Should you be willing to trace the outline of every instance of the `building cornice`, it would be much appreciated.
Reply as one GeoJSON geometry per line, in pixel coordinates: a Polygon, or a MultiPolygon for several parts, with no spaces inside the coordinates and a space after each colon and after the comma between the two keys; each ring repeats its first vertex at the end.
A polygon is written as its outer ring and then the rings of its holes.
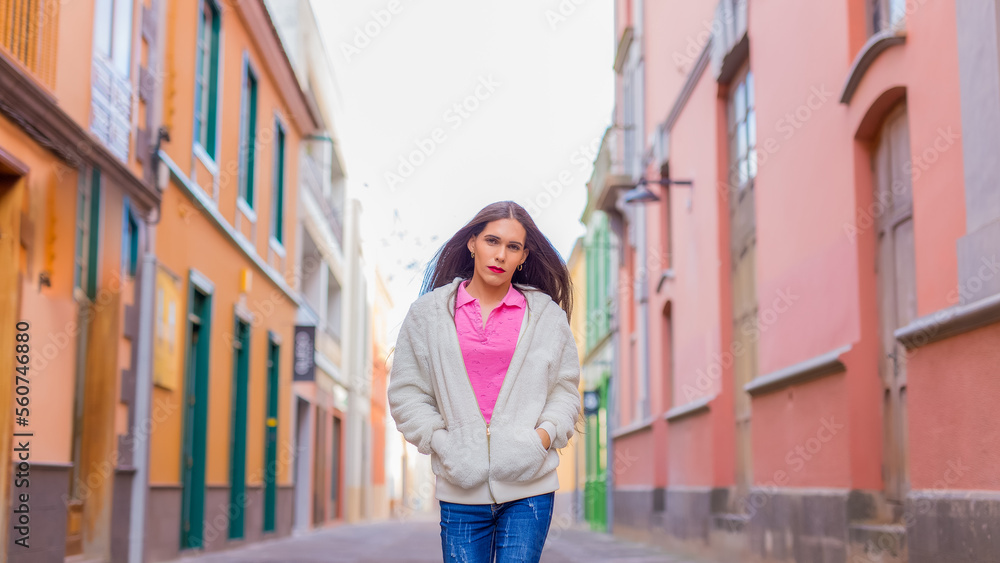
{"type": "Polygon", "coordinates": [[[846,345],[834,350],[756,378],[744,385],[744,389],[751,395],[756,395],[768,392],[823,376],[844,372],[846,368],[842,358],[851,350],[851,345],[846,345]]]}

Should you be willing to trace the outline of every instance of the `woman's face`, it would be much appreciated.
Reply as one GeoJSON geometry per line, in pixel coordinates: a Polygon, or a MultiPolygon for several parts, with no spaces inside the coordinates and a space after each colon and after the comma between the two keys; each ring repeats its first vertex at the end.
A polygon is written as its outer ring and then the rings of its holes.
{"type": "Polygon", "coordinates": [[[518,220],[506,218],[489,222],[478,236],[469,240],[468,249],[475,254],[474,276],[478,276],[487,284],[499,286],[510,281],[517,267],[526,260],[528,253],[525,247],[526,231],[518,220]]]}

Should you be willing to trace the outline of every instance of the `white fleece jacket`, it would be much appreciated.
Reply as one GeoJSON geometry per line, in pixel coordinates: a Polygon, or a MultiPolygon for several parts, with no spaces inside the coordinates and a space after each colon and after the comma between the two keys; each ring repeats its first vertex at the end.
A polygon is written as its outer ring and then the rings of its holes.
{"type": "Polygon", "coordinates": [[[451,283],[424,294],[411,305],[399,331],[387,392],[390,412],[404,438],[424,454],[430,454],[438,500],[466,504],[501,503],[558,490],[558,449],[566,446],[574,431],[574,423],[581,406],[579,390],[580,368],[577,349],[565,312],[545,293],[531,286],[513,284],[526,295],[527,308],[511,362],[501,387],[489,426],[485,422],[466,371],[453,316],[457,287],[463,278],[457,276],[451,283]],[[535,428],[544,428],[551,438],[549,449],[544,448],[535,428]]]}

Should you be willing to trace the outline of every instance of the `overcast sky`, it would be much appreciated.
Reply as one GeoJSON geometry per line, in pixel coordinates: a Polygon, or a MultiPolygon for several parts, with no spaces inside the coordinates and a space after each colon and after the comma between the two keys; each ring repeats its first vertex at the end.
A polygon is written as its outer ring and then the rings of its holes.
{"type": "Polygon", "coordinates": [[[351,183],[367,187],[354,193],[364,207],[362,234],[367,262],[379,264],[396,304],[389,327],[396,325],[418,294],[424,266],[443,242],[487,204],[508,198],[525,206],[565,260],[584,228],[578,221],[585,204],[585,187],[602,134],[610,122],[613,105],[613,6],[611,0],[513,0],[508,2],[312,0],[348,116],[337,126],[351,183]]]}

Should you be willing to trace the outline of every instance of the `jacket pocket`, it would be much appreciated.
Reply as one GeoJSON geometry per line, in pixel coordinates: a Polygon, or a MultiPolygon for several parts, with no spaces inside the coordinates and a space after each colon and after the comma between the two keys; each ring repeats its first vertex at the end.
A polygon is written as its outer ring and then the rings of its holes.
{"type": "Polygon", "coordinates": [[[486,481],[488,473],[488,463],[484,431],[482,440],[467,426],[460,426],[447,429],[438,429],[431,436],[431,463],[433,473],[462,488],[471,488],[486,481]]]}
{"type": "Polygon", "coordinates": [[[535,429],[530,426],[517,426],[513,428],[492,429],[491,466],[491,476],[497,480],[511,482],[519,482],[532,480],[540,475],[542,467],[550,452],[544,448],[540,437],[535,429]]]}

